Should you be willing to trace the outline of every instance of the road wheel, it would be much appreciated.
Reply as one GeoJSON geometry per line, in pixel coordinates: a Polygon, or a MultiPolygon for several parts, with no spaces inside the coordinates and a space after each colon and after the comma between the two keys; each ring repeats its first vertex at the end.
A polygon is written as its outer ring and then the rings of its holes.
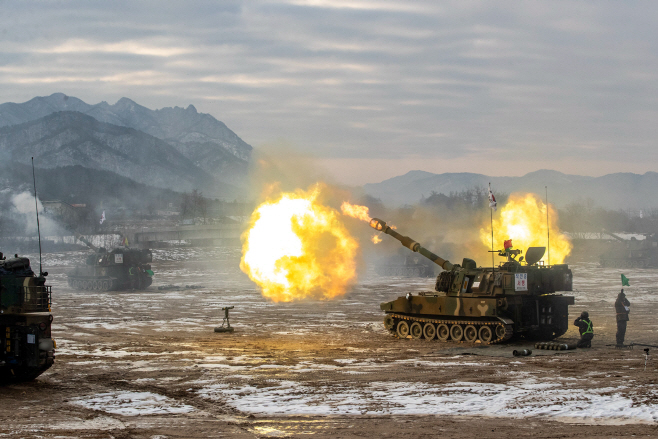
{"type": "Polygon", "coordinates": [[[100,289],[100,282],[97,280],[93,280],[92,283],[92,289],[95,291],[99,291],[100,289]]]}
{"type": "MultiPolygon", "coordinates": [[[[395,319],[390,315],[386,315],[384,319],[384,325],[386,329],[390,331],[393,330],[393,329],[395,325],[395,319]]],[[[108,281],[108,285],[109,287],[109,283],[108,281]]]]}
{"type": "Polygon", "coordinates": [[[497,338],[501,338],[504,337],[505,333],[505,327],[502,325],[497,325],[495,330],[496,336],[497,338]]]}
{"type": "Polygon", "coordinates": [[[423,329],[420,323],[418,322],[413,322],[410,328],[410,332],[411,336],[415,339],[420,339],[423,335],[423,329]]]}
{"type": "Polygon", "coordinates": [[[102,283],[102,291],[109,291],[110,287],[110,282],[107,280],[103,280],[102,283]]]}
{"type": "Polygon", "coordinates": [[[397,328],[397,335],[401,338],[406,338],[409,334],[409,326],[407,322],[403,320],[398,323],[397,328]]]}
{"type": "Polygon", "coordinates": [[[464,338],[466,342],[468,342],[472,343],[476,341],[478,336],[478,332],[475,326],[473,325],[467,325],[464,329],[464,338]]]}
{"type": "Polygon", "coordinates": [[[448,340],[450,336],[450,332],[449,327],[445,324],[442,323],[437,326],[437,337],[440,341],[444,341],[444,342],[448,340]]]}
{"type": "Polygon", "coordinates": [[[451,340],[457,342],[462,340],[464,333],[464,331],[461,325],[457,324],[453,324],[450,329],[450,332],[451,340]]]}
{"type": "Polygon", "coordinates": [[[85,281],[82,281],[84,291],[85,290],[90,290],[91,288],[90,281],[88,280],[83,280],[85,281]]]}
{"type": "Polygon", "coordinates": [[[487,344],[491,342],[493,338],[493,333],[492,329],[488,326],[484,325],[479,330],[479,338],[482,342],[487,344]]]}
{"type": "Polygon", "coordinates": [[[425,337],[426,340],[431,340],[435,338],[436,334],[436,328],[434,324],[432,323],[426,323],[423,328],[423,333],[425,337]]]}

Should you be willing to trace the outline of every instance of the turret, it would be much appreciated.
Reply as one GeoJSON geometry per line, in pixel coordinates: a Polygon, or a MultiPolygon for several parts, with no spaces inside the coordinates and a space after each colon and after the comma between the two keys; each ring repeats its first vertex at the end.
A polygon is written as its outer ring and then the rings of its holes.
{"type": "Polygon", "coordinates": [[[370,221],[370,226],[377,230],[389,235],[401,242],[401,244],[411,250],[420,254],[438,265],[445,270],[452,270],[454,266],[453,264],[426,249],[409,237],[401,235],[391,228],[382,220],[373,217],[370,221]]]}

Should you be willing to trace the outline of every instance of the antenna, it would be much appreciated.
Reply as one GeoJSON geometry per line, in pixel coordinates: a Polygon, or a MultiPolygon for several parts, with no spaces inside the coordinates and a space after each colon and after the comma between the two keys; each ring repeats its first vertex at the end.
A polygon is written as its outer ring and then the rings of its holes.
{"type": "Polygon", "coordinates": [[[36,183],[34,165],[34,160],[32,156],[32,162],[33,178],[34,188],[35,206],[37,222],[39,249],[40,276],[43,274],[42,265],[42,255],[40,235],[40,228],[38,210],[37,198],[36,183]]]}
{"type": "Polygon", "coordinates": [[[547,186],[545,186],[546,194],[546,209],[547,235],[547,239],[548,259],[548,264],[550,267],[550,235],[549,214],[549,208],[548,199],[547,186]]]}
{"type": "MultiPolygon", "coordinates": [[[[494,238],[493,217],[493,208],[491,205],[491,199],[490,201],[490,210],[491,232],[491,242],[492,264],[492,273],[496,272],[495,271],[494,250],[494,238]]],[[[491,190],[491,186],[489,181],[489,197],[493,197],[491,190]]]]}

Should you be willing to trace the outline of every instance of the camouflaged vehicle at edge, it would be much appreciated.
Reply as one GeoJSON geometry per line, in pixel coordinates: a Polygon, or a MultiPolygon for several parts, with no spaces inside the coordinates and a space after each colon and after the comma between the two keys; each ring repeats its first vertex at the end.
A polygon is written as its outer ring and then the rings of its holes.
{"type": "Polygon", "coordinates": [[[33,380],[54,364],[56,343],[51,336],[51,326],[53,319],[51,312],[51,287],[45,284],[48,272],[40,272],[38,276],[32,271],[29,258],[16,256],[7,259],[0,251],[0,384],[5,384],[33,380]]]}

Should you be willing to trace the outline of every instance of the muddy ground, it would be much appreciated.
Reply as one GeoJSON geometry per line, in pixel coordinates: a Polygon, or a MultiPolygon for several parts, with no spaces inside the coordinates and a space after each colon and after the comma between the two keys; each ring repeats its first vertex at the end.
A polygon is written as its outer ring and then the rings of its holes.
{"type": "MultiPolygon", "coordinates": [[[[0,437],[79,438],[120,438],[293,437],[488,438],[511,434],[541,438],[658,436],[658,358],[650,357],[646,369],[643,349],[617,350],[613,346],[616,327],[612,305],[617,294],[621,270],[602,270],[594,264],[573,264],[576,305],[570,308],[571,319],[587,308],[595,325],[594,348],[590,349],[513,358],[511,350],[531,345],[520,343],[499,347],[395,339],[384,330],[379,303],[403,294],[432,289],[433,279],[380,278],[366,274],[345,298],[329,302],[274,304],[263,299],[253,284],[238,271],[236,249],[160,249],[154,252],[155,283],[145,292],[85,293],[69,289],[64,272],[85,256],[83,252],[48,254],[43,258],[53,289],[54,337],[57,341],[56,364],[34,382],[2,387],[0,437]],[[235,305],[230,318],[236,333],[219,335],[212,330],[222,322],[222,306],[235,305]],[[156,286],[171,284],[181,288],[161,291],[156,286]]],[[[626,341],[657,344],[658,270],[624,270],[633,286],[627,289],[632,312],[626,341]]],[[[562,339],[576,340],[575,326],[562,339]]]]}

